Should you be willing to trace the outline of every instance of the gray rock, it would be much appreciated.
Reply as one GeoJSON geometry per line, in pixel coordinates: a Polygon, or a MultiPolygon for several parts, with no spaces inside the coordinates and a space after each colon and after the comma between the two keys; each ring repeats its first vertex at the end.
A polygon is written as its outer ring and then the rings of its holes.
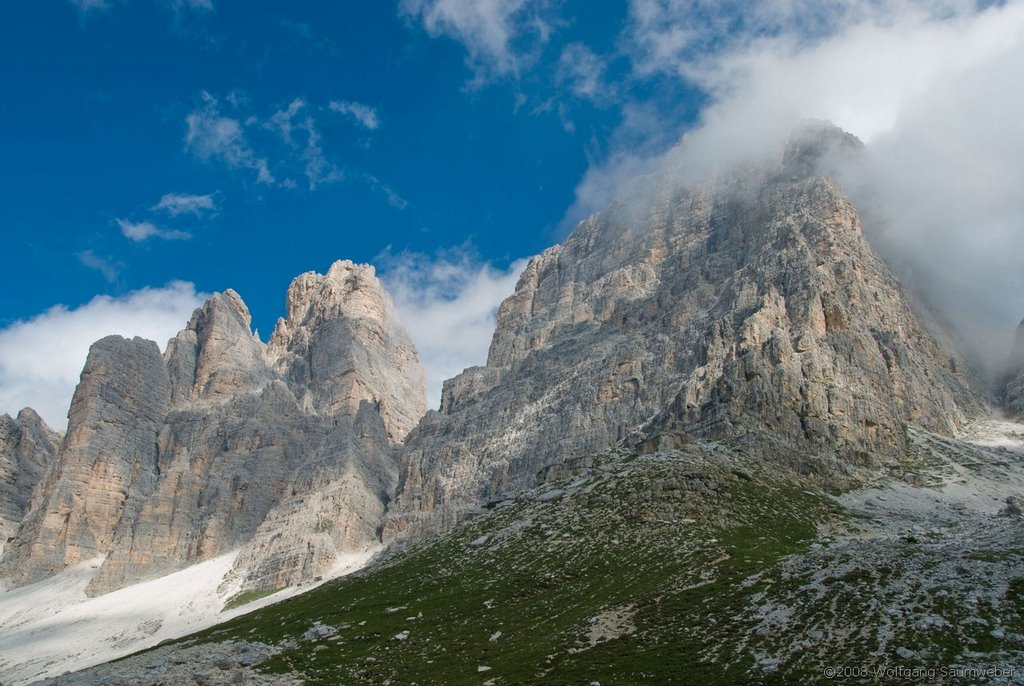
{"type": "Polygon", "coordinates": [[[1021,500],[1015,496],[1008,496],[1005,501],[1005,505],[999,513],[1002,516],[1013,517],[1017,518],[1024,517],[1024,509],[1022,506],[1021,500]]]}
{"type": "Polygon", "coordinates": [[[62,436],[49,428],[32,408],[23,408],[14,419],[7,414],[0,416],[0,554],[4,549],[7,539],[14,534],[17,527],[28,511],[36,488],[54,462],[62,436]]]}
{"type": "Polygon", "coordinates": [[[982,404],[955,353],[921,321],[897,282],[866,241],[855,209],[834,180],[812,173],[807,155],[838,148],[832,132],[817,132],[822,140],[799,138],[776,167],[724,173],[704,183],[681,188],[670,174],[645,179],[639,196],[619,198],[607,211],[587,219],[562,243],[533,258],[520,277],[515,293],[502,303],[486,366],[449,381],[442,411],[429,413],[406,441],[398,496],[389,508],[384,539],[421,536],[454,526],[463,511],[534,486],[546,467],[628,446],[650,451],[685,448],[687,437],[730,440],[757,456],[786,461],[788,468],[827,479],[900,457],[909,421],[948,435],[982,404]]]}
{"type": "Polygon", "coordinates": [[[536,498],[537,502],[550,502],[559,499],[564,495],[564,491],[559,489],[552,489],[540,495],[536,498]]]}
{"type": "Polygon", "coordinates": [[[33,582],[73,564],[105,554],[121,529],[134,517],[156,486],[158,474],[156,439],[170,402],[170,383],[157,345],[150,341],[110,336],[92,345],[71,405],[68,430],[57,460],[41,489],[36,503],[21,524],[16,538],[6,551],[0,565],[3,574],[18,584],[33,582]]]}
{"type": "Polygon", "coordinates": [[[2,569],[14,585],[36,580],[84,559],[106,555],[87,592],[100,594],[241,548],[231,575],[246,589],[273,590],[313,579],[331,570],[340,554],[364,551],[378,544],[380,520],[397,484],[396,444],[425,412],[425,381],[415,351],[372,267],[337,261],[325,276],[309,273],[296,278],[288,289],[288,319],[282,319],[266,347],[252,332],[250,314],[237,292],[214,294],[169,343],[162,359],[154,342],[111,338],[95,343],[73,403],[69,431],[50,478],[40,487],[40,503],[26,516],[2,569]]]}
{"type": "Polygon", "coordinates": [[[1006,383],[1004,391],[1004,397],[1005,409],[1010,413],[1017,416],[1024,416],[1024,320],[1017,329],[1014,347],[1007,365],[1006,383]]]}

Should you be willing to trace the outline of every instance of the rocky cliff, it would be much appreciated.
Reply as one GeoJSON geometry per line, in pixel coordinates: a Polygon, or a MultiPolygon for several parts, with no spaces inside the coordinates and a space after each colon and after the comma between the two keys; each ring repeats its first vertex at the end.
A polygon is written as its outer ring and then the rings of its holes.
{"type": "Polygon", "coordinates": [[[41,487],[41,492],[4,556],[4,562],[17,560],[32,561],[13,570],[13,579],[19,583],[30,583],[73,564],[105,555],[123,516],[137,510],[155,487],[158,472],[155,440],[168,407],[171,389],[157,344],[140,338],[130,340],[112,335],[92,345],[70,407],[68,429],[54,467],[41,487]]]}
{"type": "Polygon", "coordinates": [[[537,482],[538,472],[551,465],[667,434],[726,440],[780,458],[803,470],[874,464],[902,453],[909,423],[947,434],[980,405],[954,356],[918,322],[897,282],[865,240],[855,208],[834,181],[818,172],[817,161],[852,147],[850,138],[833,129],[815,127],[798,134],[775,164],[724,173],[701,184],[680,187],[670,174],[646,178],[642,195],[618,200],[606,211],[581,223],[565,241],[531,260],[512,295],[501,305],[486,367],[470,369],[446,384],[440,412],[429,413],[405,443],[399,493],[386,520],[386,541],[449,528],[464,515],[537,482]]]}
{"type": "Polygon", "coordinates": [[[1024,320],[1017,329],[1014,347],[1009,360],[1004,399],[1006,410],[1013,415],[1024,416],[1024,320]]]}
{"type": "Polygon", "coordinates": [[[243,547],[233,572],[245,588],[274,589],[324,573],[341,553],[362,550],[380,540],[377,527],[398,478],[394,447],[425,410],[425,380],[411,342],[395,319],[391,302],[370,267],[339,261],[323,276],[310,273],[295,278],[287,293],[288,319],[281,320],[268,346],[252,334],[250,314],[238,294],[229,290],[211,297],[161,354],[154,342],[109,337],[93,345],[72,406],[68,433],[54,468],[1,564],[4,575],[16,584],[29,583],[84,559],[105,558],[88,591],[99,594],[243,547]]]}
{"type": "Polygon", "coordinates": [[[13,535],[18,525],[29,510],[34,491],[53,462],[62,436],[52,431],[32,408],[24,408],[15,418],[5,415],[0,416],[0,553],[2,553],[8,538],[13,535]]]}

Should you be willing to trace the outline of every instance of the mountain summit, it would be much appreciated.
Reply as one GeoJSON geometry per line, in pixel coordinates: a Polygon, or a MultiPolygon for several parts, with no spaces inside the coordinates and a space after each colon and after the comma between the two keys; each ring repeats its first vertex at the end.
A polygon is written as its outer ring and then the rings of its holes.
{"type": "Polygon", "coordinates": [[[101,557],[103,563],[88,589],[100,594],[241,548],[234,575],[242,587],[272,590],[323,574],[343,552],[361,551],[378,545],[377,527],[398,475],[394,448],[425,410],[425,380],[416,353],[372,267],[337,261],[324,276],[308,273],[295,278],[288,291],[288,318],[280,321],[268,346],[251,333],[249,312],[238,294],[230,290],[213,295],[192,317],[187,327],[170,341],[162,357],[155,342],[111,336],[93,344],[71,406],[68,431],[54,464],[2,561],[4,575],[18,585],[36,581],[79,562],[101,557]]]}
{"type": "Polygon", "coordinates": [[[681,188],[669,173],[645,179],[641,195],[618,199],[608,210],[581,223],[566,240],[529,261],[512,296],[502,303],[486,366],[470,369],[446,383],[440,412],[429,413],[405,443],[399,494],[390,509],[385,533],[387,540],[447,529],[463,517],[537,483],[546,472],[619,447],[635,448],[646,440],[708,438],[745,446],[751,452],[826,479],[847,476],[851,468],[879,464],[902,453],[910,423],[948,435],[981,405],[955,356],[919,322],[900,286],[866,241],[856,210],[839,186],[820,171],[829,156],[857,148],[857,140],[831,126],[815,125],[798,132],[776,162],[719,175],[702,184],[681,188]]]}

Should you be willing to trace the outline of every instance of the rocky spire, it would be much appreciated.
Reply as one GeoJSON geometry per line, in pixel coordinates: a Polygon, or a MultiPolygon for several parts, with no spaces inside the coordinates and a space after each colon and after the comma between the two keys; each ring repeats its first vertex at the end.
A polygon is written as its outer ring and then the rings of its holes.
{"type": "Polygon", "coordinates": [[[220,401],[232,398],[243,392],[259,391],[273,377],[263,358],[263,346],[252,334],[250,313],[241,298],[235,291],[229,289],[222,293],[214,293],[201,308],[195,311],[187,327],[169,341],[164,357],[172,385],[172,402],[177,406],[199,400],[220,401]]]}
{"type": "Polygon", "coordinates": [[[3,557],[3,571],[18,583],[29,583],[76,563],[106,554],[123,517],[131,517],[154,488],[158,476],[156,439],[168,408],[170,393],[168,376],[156,343],[139,338],[129,339],[111,335],[92,344],[69,413],[69,426],[57,460],[35,503],[3,557]]]}
{"type": "Polygon", "coordinates": [[[299,582],[325,572],[341,552],[363,549],[378,538],[379,520],[398,480],[394,441],[405,435],[425,410],[425,380],[410,339],[395,319],[392,304],[369,266],[338,262],[323,276],[311,273],[298,277],[288,292],[288,318],[281,321],[268,347],[252,334],[250,315],[240,295],[230,290],[213,295],[169,343],[162,359],[155,343],[111,337],[94,344],[73,403],[68,433],[55,467],[2,563],[3,574],[17,585],[39,579],[78,561],[106,556],[87,591],[99,594],[246,546],[234,573],[252,587],[299,582]],[[321,522],[329,520],[339,527],[328,535],[321,522]]]}
{"type": "Polygon", "coordinates": [[[324,276],[310,271],[295,278],[287,291],[287,318],[279,320],[268,345],[268,356],[274,368],[288,382],[305,408],[323,415],[355,414],[364,400],[378,406],[390,438],[400,442],[426,411],[425,380],[413,343],[397,321],[393,304],[370,265],[358,265],[345,260],[335,262],[324,276]]]}

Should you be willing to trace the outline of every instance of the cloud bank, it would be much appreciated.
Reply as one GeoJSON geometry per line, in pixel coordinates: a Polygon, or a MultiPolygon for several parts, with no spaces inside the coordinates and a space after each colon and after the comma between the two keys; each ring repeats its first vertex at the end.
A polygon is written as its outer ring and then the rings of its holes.
{"type": "Polygon", "coordinates": [[[194,309],[200,306],[208,295],[196,292],[192,283],[173,282],[162,288],[148,288],[132,292],[122,297],[97,296],[82,306],[72,309],[59,304],[28,320],[16,322],[0,330],[0,412],[13,415],[24,406],[33,407],[52,428],[64,430],[71,399],[91,344],[106,335],[140,336],[155,341],[163,348],[169,338],[185,326],[194,309]]]}
{"type": "Polygon", "coordinates": [[[960,331],[970,346],[993,366],[1005,353],[1011,332],[1024,313],[1024,184],[1019,161],[1024,155],[1024,93],[1017,84],[1024,69],[1024,3],[922,2],[890,0],[776,1],[759,4],[757,12],[740,13],[736,2],[632,0],[629,23],[621,39],[632,63],[632,79],[677,79],[700,88],[709,98],[697,122],[667,156],[662,138],[667,123],[655,113],[646,119],[636,117],[636,103],[625,103],[623,122],[602,159],[595,161],[577,187],[572,220],[602,208],[610,196],[636,175],[666,168],[684,182],[730,166],[775,154],[801,119],[825,119],[858,136],[867,145],[862,158],[837,172],[861,212],[870,238],[905,282],[960,331]]]}
{"type": "Polygon", "coordinates": [[[433,257],[417,253],[381,254],[373,261],[378,265],[380,278],[393,298],[401,322],[412,338],[427,376],[428,386],[428,405],[436,409],[439,405],[443,381],[456,375],[469,366],[484,364],[495,327],[497,308],[504,299],[513,293],[519,275],[526,266],[526,260],[515,261],[506,269],[499,269],[475,258],[466,249],[456,249],[433,257]]]}

